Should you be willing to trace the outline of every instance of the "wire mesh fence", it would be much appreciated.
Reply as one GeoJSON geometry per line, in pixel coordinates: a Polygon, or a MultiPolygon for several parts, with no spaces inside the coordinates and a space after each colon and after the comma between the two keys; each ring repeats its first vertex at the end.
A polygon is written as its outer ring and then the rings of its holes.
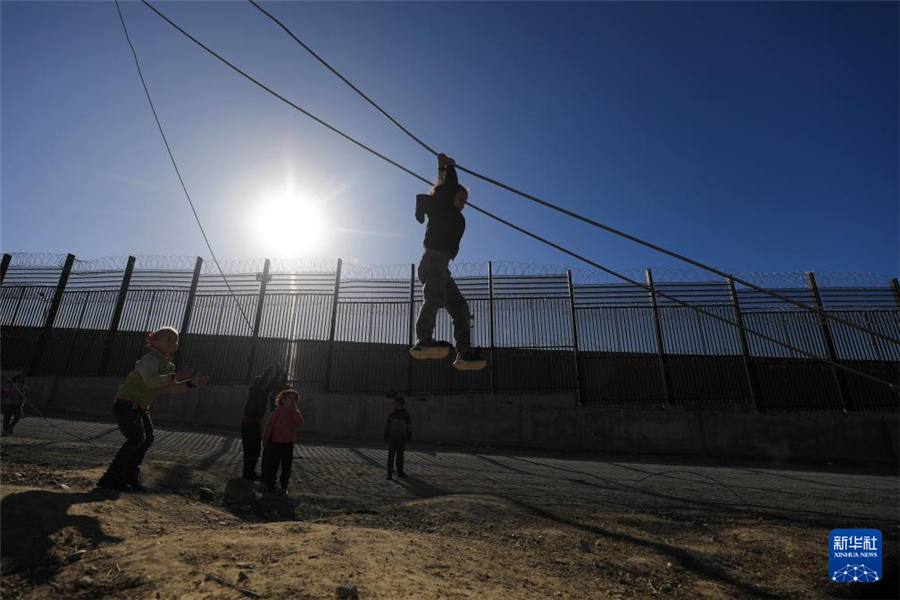
{"type": "MultiPolygon", "coordinates": [[[[670,405],[689,408],[782,411],[857,410],[896,411],[900,402],[889,386],[834,367],[828,359],[889,383],[900,383],[900,345],[884,338],[900,339],[900,288],[898,281],[863,273],[741,273],[741,280],[769,286],[788,298],[819,307],[862,329],[827,319],[756,290],[691,269],[630,270],[622,273],[643,285],[628,284],[600,271],[570,271],[563,266],[514,263],[455,263],[450,268],[471,309],[472,343],[485,349],[490,366],[481,372],[456,372],[447,361],[413,361],[408,354],[424,295],[414,265],[367,266],[316,259],[225,261],[220,269],[193,257],[112,257],[83,261],[64,254],[4,254],[0,307],[3,369],[78,376],[125,375],[143,352],[146,332],[168,325],[182,330],[179,363],[197,366],[221,383],[242,383],[274,361],[285,364],[293,380],[337,392],[378,393],[392,387],[413,394],[575,394],[582,403],[640,408],[670,405]]],[[[441,310],[435,332],[436,339],[453,340],[450,316],[441,310]]]]}

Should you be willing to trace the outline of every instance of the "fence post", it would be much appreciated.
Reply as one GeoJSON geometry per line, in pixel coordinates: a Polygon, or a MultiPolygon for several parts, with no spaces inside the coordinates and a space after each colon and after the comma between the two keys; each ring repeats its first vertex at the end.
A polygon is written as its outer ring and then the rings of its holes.
{"type": "Polygon", "coordinates": [[[104,344],[99,364],[98,376],[103,377],[107,374],[111,360],[114,345],[121,319],[136,259],[134,256],[129,256],[127,262],[111,321],[104,344]]]}
{"type": "Polygon", "coordinates": [[[189,332],[196,295],[203,262],[202,257],[197,256],[188,297],[179,334],[179,343],[180,351],[177,356],[176,363],[180,365],[180,357],[184,356],[184,348],[186,344],[186,340],[189,336],[189,332]]]}
{"type": "Polygon", "coordinates": [[[249,353],[247,374],[245,379],[249,382],[252,381],[253,374],[258,348],[258,340],[264,306],[265,296],[267,284],[271,277],[269,273],[271,262],[267,257],[264,262],[264,268],[262,274],[257,274],[257,278],[261,281],[256,312],[254,321],[249,353]]]}
{"type": "Polygon", "coordinates": [[[31,376],[37,373],[44,350],[53,325],[74,263],[75,257],[72,253],[67,255],[60,278],[37,343],[29,364],[28,372],[31,376]]]}
{"type": "Polygon", "coordinates": [[[744,323],[736,290],[733,279],[730,275],[726,280],[729,287],[735,322],[737,326],[749,392],[757,413],[766,413],[765,408],[754,365],[753,365],[749,349],[744,323]]]}
{"type": "Polygon", "coordinates": [[[576,379],[576,398],[579,406],[584,404],[582,379],[581,370],[579,362],[579,356],[577,328],[577,321],[575,308],[573,283],[571,270],[567,270],[567,277],[571,316],[571,322],[573,341],[573,355],[576,379]]]}
{"type": "MultiPolygon", "coordinates": [[[[416,319],[415,310],[415,287],[416,267],[414,263],[409,266],[411,267],[409,294],[409,323],[408,344],[409,348],[413,347],[416,341],[415,326],[416,319]]],[[[413,369],[413,360],[411,355],[407,351],[407,394],[412,395],[413,369]]]]}
{"type": "Polygon", "coordinates": [[[330,391],[331,387],[331,378],[333,367],[333,359],[335,342],[336,322],[341,277],[342,265],[342,260],[339,258],[337,262],[331,317],[330,323],[329,342],[327,353],[326,372],[324,386],[325,392],[330,391]]]}
{"type": "MultiPolygon", "coordinates": [[[[843,405],[845,411],[853,411],[852,401],[844,374],[832,363],[831,369],[835,383],[838,389],[839,397],[843,405]]],[[[829,325],[825,316],[817,313],[817,318],[821,334],[824,341],[828,359],[833,363],[837,363],[838,361],[834,344],[829,325]]],[[[806,272],[808,283],[813,293],[816,306],[824,311],[824,308],[814,274],[813,272],[806,272]]]]}
{"type": "Polygon", "coordinates": [[[8,253],[4,253],[2,258],[2,262],[0,262],[0,284],[4,280],[7,272],[10,265],[12,256],[8,253]]]}
{"type": "Polygon", "coordinates": [[[891,284],[899,307],[900,305],[900,283],[897,278],[891,278],[891,284]]]}
{"type": "Polygon", "coordinates": [[[495,359],[494,320],[494,299],[492,262],[488,261],[489,295],[489,335],[490,357],[489,375],[490,385],[490,392],[492,396],[495,394],[495,359]]]}
{"type": "Polygon", "coordinates": [[[658,360],[660,367],[660,373],[666,402],[671,405],[674,403],[668,366],[664,349],[658,305],[651,269],[647,267],[646,272],[646,278],[650,294],[655,336],[657,348],[658,360]]]}

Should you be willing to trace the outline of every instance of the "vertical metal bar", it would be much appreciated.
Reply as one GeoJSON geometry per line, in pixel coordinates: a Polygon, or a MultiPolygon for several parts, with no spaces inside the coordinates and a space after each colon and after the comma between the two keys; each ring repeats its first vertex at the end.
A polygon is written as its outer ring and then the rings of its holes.
{"type": "MultiPolygon", "coordinates": [[[[834,380],[837,387],[839,396],[845,411],[853,411],[853,406],[850,392],[843,372],[832,364],[831,369],[834,380]]],[[[837,363],[838,361],[834,344],[829,325],[826,318],[822,314],[817,314],[820,332],[824,341],[828,359],[833,363],[837,363]]],[[[824,310],[819,290],[813,272],[806,272],[808,283],[813,293],[816,306],[824,310]]]]}
{"type": "Polygon", "coordinates": [[[7,272],[10,265],[12,256],[8,253],[4,253],[2,258],[2,262],[0,262],[0,284],[4,280],[7,272]]]}
{"type": "Polygon", "coordinates": [[[19,289],[19,293],[16,302],[12,316],[9,323],[10,326],[15,326],[15,322],[23,299],[27,289],[30,289],[26,286],[21,286],[19,289]]]}
{"type": "Polygon", "coordinates": [[[109,324],[106,335],[106,339],[103,345],[103,351],[100,357],[100,363],[97,373],[97,377],[104,377],[109,370],[109,364],[112,357],[112,352],[116,339],[116,334],[119,330],[119,325],[122,321],[122,314],[125,309],[125,300],[128,295],[128,287],[131,283],[131,276],[134,272],[134,264],[135,258],[129,255],[128,261],[125,265],[125,273],[122,277],[122,284],[119,288],[119,295],[116,299],[116,306],[113,310],[113,314],[109,324]]]}
{"type": "Polygon", "coordinates": [[[76,257],[72,254],[67,254],[61,275],[48,311],[37,343],[30,359],[29,364],[28,373],[31,375],[37,374],[43,353],[61,303],[62,298],[76,257]]]}
{"type": "Polygon", "coordinates": [[[264,262],[264,267],[263,272],[259,276],[261,281],[250,344],[250,349],[248,359],[247,371],[245,379],[248,383],[252,380],[258,347],[259,332],[261,327],[261,322],[265,301],[265,295],[268,282],[270,278],[269,274],[271,263],[270,259],[266,258],[264,262]]]}
{"type": "Polygon", "coordinates": [[[332,307],[329,332],[329,342],[327,354],[326,370],[324,386],[324,391],[330,391],[333,366],[337,312],[340,287],[342,265],[342,261],[339,257],[337,264],[334,287],[332,307]]]}
{"type": "Polygon", "coordinates": [[[898,306],[900,306],[900,283],[897,278],[891,278],[891,285],[893,289],[895,296],[896,301],[897,299],[898,306]]]}
{"type": "MultiPolygon", "coordinates": [[[[415,264],[411,264],[409,292],[409,318],[408,345],[411,349],[415,343],[415,323],[416,319],[415,310],[415,286],[416,268],[415,264]]],[[[413,380],[413,361],[412,356],[407,353],[407,394],[412,394],[413,380]]]]}
{"type": "Polygon", "coordinates": [[[119,292],[109,327],[107,333],[99,363],[98,376],[103,377],[108,372],[115,340],[121,320],[136,259],[134,256],[129,256],[127,262],[119,292]]]}
{"type": "Polygon", "coordinates": [[[567,270],[568,293],[571,313],[571,322],[573,346],[573,356],[576,379],[576,398],[579,405],[584,405],[582,378],[579,357],[577,321],[575,309],[574,292],[571,270],[567,270]]]}
{"type": "Polygon", "coordinates": [[[674,404],[671,382],[663,342],[658,304],[651,269],[647,267],[646,272],[646,279],[649,287],[657,351],[660,368],[661,380],[663,387],[665,399],[669,405],[674,404]]]}
{"type": "Polygon", "coordinates": [[[742,353],[749,393],[757,413],[765,413],[765,406],[762,397],[755,368],[751,357],[742,314],[740,308],[739,301],[732,277],[727,277],[726,280],[728,285],[731,298],[735,323],[737,324],[740,345],[742,353]]]}
{"type": "MultiPolygon", "coordinates": [[[[193,311],[203,260],[201,257],[197,257],[191,283],[181,327],[179,331],[179,343],[180,351],[177,356],[180,357],[184,355],[184,350],[186,341],[189,337],[193,311]]],[[[177,358],[175,363],[180,365],[180,362],[177,358]]]]}
{"type": "Polygon", "coordinates": [[[870,318],[869,317],[869,311],[860,310],[865,326],[870,331],[871,344],[877,361],[883,361],[884,359],[882,355],[878,340],[875,335],[871,332],[874,331],[874,327],[870,318]]]}
{"type": "Polygon", "coordinates": [[[490,362],[489,371],[490,391],[491,395],[495,395],[495,357],[494,352],[495,348],[494,331],[494,299],[492,262],[488,261],[488,271],[489,311],[489,328],[490,362]]]}

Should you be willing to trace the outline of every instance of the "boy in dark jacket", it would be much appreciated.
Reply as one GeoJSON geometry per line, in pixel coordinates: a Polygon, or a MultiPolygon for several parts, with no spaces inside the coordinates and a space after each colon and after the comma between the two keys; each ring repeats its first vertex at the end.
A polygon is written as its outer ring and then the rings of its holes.
{"type": "Polygon", "coordinates": [[[395,456],[399,478],[407,478],[404,469],[404,456],[405,444],[411,440],[412,431],[410,414],[404,409],[405,401],[404,397],[396,396],[394,400],[394,409],[387,419],[384,431],[384,440],[388,442],[388,452],[387,479],[392,481],[395,461],[395,456]]]}
{"type": "Polygon", "coordinates": [[[465,230],[465,219],[462,212],[468,198],[468,190],[459,184],[454,160],[441,153],[438,157],[438,181],[431,193],[417,195],[416,218],[420,224],[428,218],[423,246],[425,250],[418,268],[418,276],[423,286],[423,303],[416,323],[417,343],[409,352],[413,357],[419,359],[442,359],[449,354],[450,347],[448,343],[434,340],[433,335],[437,313],[440,308],[446,308],[452,317],[457,356],[453,366],[460,370],[476,370],[485,368],[486,362],[479,349],[471,349],[469,327],[470,313],[468,305],[450,274],[449,263],[458,254],[460,241],[465,230]]]}
{"type": "Polygon", "coordinates": [[[245,405],[241,428],[244,461],[242,478],[257,482],[261,478],[255,471],[261,448],[261,423],[266,411],[269,398],[281,391],[282,386],[286,385],[286,374],[282,368],[270,365],[260,376],[255,377],[248,393],[248,397],[245,405]]]}

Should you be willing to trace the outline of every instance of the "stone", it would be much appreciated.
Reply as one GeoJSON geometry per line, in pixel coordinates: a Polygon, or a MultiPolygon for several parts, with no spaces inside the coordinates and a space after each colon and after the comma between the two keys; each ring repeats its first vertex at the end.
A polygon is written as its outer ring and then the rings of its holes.
{"type": "Polygon", "coordinates": [[[246,562],[237,562],[237,567],[241,569],[253,569],[254,565],[252,563],[246,562]]]}
{"type": "Polygon", "coordinates": [[[215,500],[215,495],[212,489],[206,487],[202,487],[198,489],[199,495],[199,500],[209,502],[215,500]]]}
{"type": "Polygon", "coordinates": [[[357,586],[353,585],[343,585],[336,588],[335,597],[340,600],[357,600],[359,596],[357,586]]]}
{"type": "Polygon", "coordinates": [[[248,579],[248,575],[243,571],[239,571],[238,576],[238,582],[242,582],[248,579]]]}
{"type": "Polygon", "coordinates": [[[127,587],[136,587],[141,585],[145,582],[142,576],[135,576],[127,579],[127,587]]]}
{"type": "Polygon", "coordinates": [[[71,487],[66,484],[62,483],[58,485],[58,488],[62,490],[69,490],[70,488],[71,487]]]}
{"type": "Polygon", "coordinates": [[[83,549],[72,553],[67,556],[66,561],[71,562],[81,559],[85,555],[87,551],[83,549]]]}
{"type": "Polygon", "coordinates": [[[76,581],[76,587],[83,589],[89,587],[93,584],[93,579],[88,576],[84,576],[76,581]]]}

